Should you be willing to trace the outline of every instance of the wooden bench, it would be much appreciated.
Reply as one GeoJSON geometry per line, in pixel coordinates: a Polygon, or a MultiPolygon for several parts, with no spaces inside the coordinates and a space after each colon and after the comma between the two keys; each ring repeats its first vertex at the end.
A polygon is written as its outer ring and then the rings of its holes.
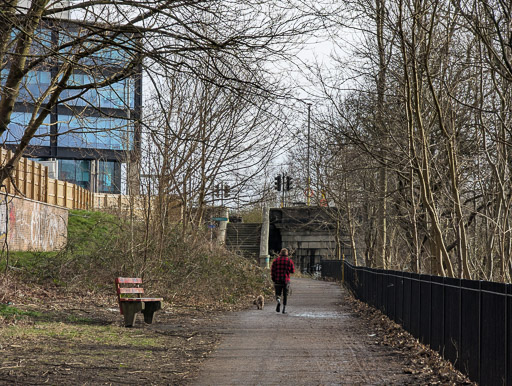
{"type": "Polygon", "coordinates": [[[153,320],[153,313],[161,309],[162,298],[145,298],[141,297],[145,290],[142,287],[142,278],[129,278],[119,277],[114,280],[121,314],[124,315],[125,327],[132,327],[135,323],[137,313],[141,311],[143,313],[145,323],[151,324],[153,320]]]}

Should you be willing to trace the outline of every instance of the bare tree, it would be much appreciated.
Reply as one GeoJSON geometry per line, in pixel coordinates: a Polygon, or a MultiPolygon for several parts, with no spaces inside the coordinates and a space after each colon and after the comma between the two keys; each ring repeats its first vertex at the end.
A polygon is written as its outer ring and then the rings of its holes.
{"type": "MultiPolygon", "coordinates": [[[[203,223],[206,208],[214,205],[215,189],[223,189],[224,205],[230,202],[244,200],[243,191],[248,188],[252,179],[259,174],[267,165],[279,144],[283,126],[275,118],[279,113],[268,96],[260,96],[252,94],[250,89],[234,91],[222,85],[220,79],[214,84],[205,80],[206,76],[198,78],[183,74],[172,77],[165,77],[165,83],[154,88],[159,91],[153,97],[153,109],[147,116],[147,135],[153,151],[147,154],[148,174],[155,176],[153,185],[162,201],[172,199],[181,203],[184,229],[191,225],[199,226],[203,223]]],[[[250,75],[253,79],[257,70],[253,70],[250,75]]],[[[165,213],[159,208],[158,213],[165,213]]]]}
{"type": "MultiPolygon", "coordinates": [[[[72,3],[37,0],[26,2],[11,0],[2,2],[0,10],[0,64],[2,71],[0,95],[0,135],[4,136],[13,130],[12,120],[15,103],[24,103],[30,108],[30,119],[18,126],[16,146],[11,159],[0,168],[0,181],[8,178],[16,164],[34,138],[64,134],[48,128],[56,124],[47,121],[51,113],[59,104],[73,107],[75,119],[84,108],[99,109],[86,93],[106,89],[115,92],[115,85],[137,74],[142,65],[151,77],[165,76],[174,71],[198,77],[234,90],[241,88],[262,95],[267,94],[266,85],[258,79],[240,78],[239,73],[245,73],[255,65],[263,66],[266,58],[279,57],[289,43],[317,27],[312,17],[312,8],[289,3],[257,2],[208,2],[156,0],[146,1],[117,1],[111,4],[96,0],[72,3]],[[50,66],[52,74],[49,81],[38,82],[38,90],[24,90],[27,77],[50,66]],[[85,76],[85,80],[77,81],[78,74],[85,76]],[[208,68],[207,72],[196,70],[202,67],[208,68]]],[[[70,125],[69,131],[86,131],[82,125],[70,125]]]]}
{"type": "Polygon", "coordinates": [[[338,60],[340,71],[333,75],[317,71],[317,82],[321,87],[325,112],[320,122],[324,159],[321,170],[337,205],[357,215],[345,217],[350,229],[359,222],[360,237],[353,237],[356,249],[367,254],[366,265],[374,265],[379,257],[383,241],[379,233],[386,221],[386,266],[450,276],[509,280],[511,272],[510,206],[511,200],[509,143],[511,139],[510,124],[511,91],[509,66],[510,4],[477,0],[459,3],[439,0],[423,2],[404,0],[397,3],[388,3],[381,19],[375,19],[382,2],[352,2],[349,11],[361,18],[361,23],[349,26],[359,30],[365,44],[359,44],[351,61],[338,60]],[[385,165],[387,189],[383,189],[381,173],[385,165]],[[388,47],[387,61],[382,62],[382,46],[388,47]],[[342,82],[351,77],[358,80],[348,86],[342,82]],[[386,191],[386,206],[378,202],[386,191]],[[386,63],[385,73],[379,71],[379,63],[386,63]],[[384,94],[379,94],[383,84],[377,80],[385,81],[384,94]],[[360,27],[366,23],[378,29],[360,27]],[[379,44],[379,31],[384,40],[379,44]],[[354,65],[354,57],[362,60],[354,65]],[[344,151],[353,156],[348,160],[344,151]]]}

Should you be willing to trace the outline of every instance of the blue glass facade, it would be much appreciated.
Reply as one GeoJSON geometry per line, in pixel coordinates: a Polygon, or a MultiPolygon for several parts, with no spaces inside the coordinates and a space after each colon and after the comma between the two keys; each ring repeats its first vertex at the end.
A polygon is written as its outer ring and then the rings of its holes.
{"type": "Polygon", "coordinates": [[[91,161],[85,160],[58,160],[58,179],[70,182],[89,190],[91,187],[91,161]]]}
{"type": "MultiPolygon", "coordinates": [[[[131,59],[128,51],[121,46],[102,50],[92,56],[81,59],[80,64],[68,81],[68,85],[78,89],[65,89],[60,95],[59,102],[46,118],[33,139],[27,155],[42,160],[58,160],[59,179],[65,180],[95,191],[109,193],[119,193],[121,186],[121,163],[126,160],[128,151],[138,153],[140,132],[136,119],[141,116],[141,69],[136,76],[120,80],[109,86],[98,88],[79,87],[86,85],[96,84],[114,73],[131,59]]],[[[58,64],[44,63],[35,71],[30,71],[24,79],[8,129],[0,139],[6,147],[14,147],[21,139],[28,124],[32,118],[33,106],[48,89],[52,81],[59,77],[58,64]]],[[[42,55],[56,44],[57,46],[74,38],[78,32],[73,32],[73,27],[61,28],[55,26],[51,29],[41,28],[38,33],[40,38],[34,43],[31,52],[42,55]]],[[[133,45],[133,37],[121,36],[116,38],[124,47],[133,45]]],[[[4,84],[9,68],[3,68],[0,74],[0,82],[4,84]]],[[[58,48],[64,55],[70,48],[58,48]]]]}
{"type": "Polygon", "coordinates": [[[116,185],[116,181],[120,180],[121,172],[120,163],[109,161],[100,161],[98,164],[98,190],[102,192],[109,193],[116,193],[120,188],[116,185]]]}
{"type": "Polygon", "coordinates": [[[129,120],[125,118],[89,117],[76,117],[69,115],[59,115],[59,120],[57,125],[59,134],[58,139],[59,146],[64,147],[75,147],[97,149],[126,150],[133,149],[133,138],[134,130],[133,123],[129,120]]]}
{"type": "MultiPolygon", "coordinates": [[[[6,145],[18,143],[22,137],[26,127],[32,117],[31,113],[15,111],[11,116],[11,122],[6,133],[2,139],[6,145]]],[[[34,146],[50,146],[50,128],[51,124],[50,120],[50,116],[47,116],[43,123],[36,132],[36,135],[31,142],[34,146]]]]}
{"type": "MultiPolygon", "coordinates": [[[[61,159],[57,160],[57,174],[55,177],[60,180],[70,182],[83,188],[89,190],[93,190],[104,193],[119,193],[120,187],[119,185],[121,176],[121,163],[114,161],[92,160],[61,159]],[[96,183],[96,187],[92,186],[96,183]]],[[[48,161],[43,158],[32,158],[33,162],[48,161]]]]}
{"type": "MultiPolygon", "coordinates": [[[[110,86],[96,89],[90,89],[84,93],[80,90],[73,89],[69,90],[64,90],[61,94],[61,100],[69,106],[78,107],[94,106],[99,108],[130,109],[134,109],[134,100],[135,86],[132,79],[127,79],[115,83],[110,86]],[[71,100],[67,101],[68,98],[76,98],[71,100]]],[[[85,74],[72,74],[70,81],[73,86],[78,86],[95,82],[92,76],[85,74]]]]}
{"type": "Polygon", "coordinates": [[[119,162],[111,161],[67,160],[58,160],[58,179],[68,181],[87,189],[91,189],[92,180],[91,176],[97,175],[97,191],[104,193],[118,193],[120,189],[119,183],[121,175],[121,165],[119,162]]]}
{"type": "MultiPolygon", "coordinates": [[[[81,90],[66,90],[60,95],[63,101],[71,97],[75,98],[63,104],[74,108],[69,111],[56,115],[55,122],[51,123],[51,115],[47,116],[43,125],[39,129],[36,137],[30,144],[38,146],[50,146],[50,126],[56,126],[58,134],[56,137],[57,147],[76,147],[92,149],[134,150],[134,136],[135,130],[133,120],[124,117],[89,115],[82,108],[79,115],[75,107],[85,108],[89,106],[99,109],[114,109],[126,116],[126,111],[134,108],[135,100],[134,80],[129,79],[115,84],[111,88],[91,89],[79,96],[81,90]]],[[[27,111],[15,111],[12,115],[8,133],[0,139],[7,144],[13,144],[19,142],[27,125],[32,117],[30,106],[38,100],[41,95],[50,85],[50,73],[46,71],[30,72],[20,90],[19,101],[27,111]]],[[[85,82],[93,81],[81,75],[74,78],[85,82]]]]}
{"type": "MultiPolygon", "coordinates": [[[[21,89],[20,87],[19,99],[25,102],[31,103],[35,103],[43,93],[47,90],[50,85],[51,79],[51,73],[48,71],[30,71],[26,77],[26,81],[22,85],[21,89]]],[[[47,102],[48,98],[44,98],[44,102],[47,102]]]]}

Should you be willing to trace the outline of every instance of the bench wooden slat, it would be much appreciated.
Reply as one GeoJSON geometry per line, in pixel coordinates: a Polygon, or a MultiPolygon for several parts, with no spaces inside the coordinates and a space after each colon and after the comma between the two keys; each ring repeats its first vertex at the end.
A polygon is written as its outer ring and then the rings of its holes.
{"type": "Polygon", "coordinates": [[[144,319],[145,323],[152,323],[154,312],[160,310],[164,298],[144,298],[140,296],[144,293],[144,288],[142,288],[142,278],[127,278],[119,277],[115,279],[115,285],[121,314],[123,314],[125,319],[125,326],[133,326],[135,322],[136,313],[141,311],[144,315],[144,319]]]}
{"type": "Polygon", "coordinates": [[[119,277],[115,279],[116,284],[142,284],[142,279],[140,278],[129,278],[119,277]]]}
{"type": "Polygon", "coordinates": [[[118,294],[142,294],[144,293],[144,289],[142,288],[124,288],[118,287],[117,290],[118,294]]]}
{"type": "Polygon", "coordinates": [[[163,298],[121,298],[120,301],[125,302],[150,302],[159,301],[163,301],[163,298]]]}

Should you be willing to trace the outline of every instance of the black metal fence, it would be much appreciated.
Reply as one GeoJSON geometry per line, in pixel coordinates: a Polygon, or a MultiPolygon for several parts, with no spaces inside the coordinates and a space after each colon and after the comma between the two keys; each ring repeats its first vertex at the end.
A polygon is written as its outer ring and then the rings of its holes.
{"type": "Polygon", "coordinates": [[[342,261],[340,260],[322,260],[321,263],[321,272],[322,278],[331,278],[342,281],[342,261]]]}
{"type": "MultiPolygon", "coordinates": [[[[344,268],[345,284],[351,289],[357,298],[379,309],[391,319],[400,324],[422,343],[438,351],[445,359],[449,360],[462,372],[481,385],[512,385],[512,285],[508,284],[450,278],[396,271],[357,267],[345,261],[344,268]]],[[[342,276],[342,261],[322,261],[322,276],[335,278],[340,280],[342,276]]]]}

